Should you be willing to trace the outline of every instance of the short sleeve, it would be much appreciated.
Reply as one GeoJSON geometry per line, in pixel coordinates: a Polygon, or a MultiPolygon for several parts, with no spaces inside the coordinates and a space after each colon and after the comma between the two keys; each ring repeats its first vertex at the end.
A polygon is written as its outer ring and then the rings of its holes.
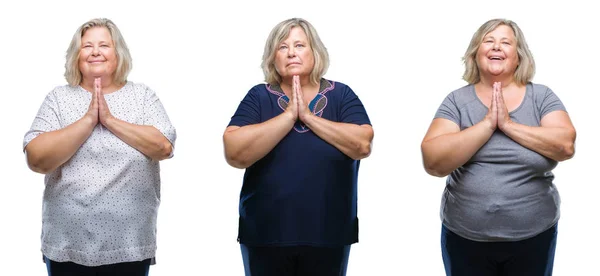
{"type": "MultiPolygon", "coordinates": [[[[146,90],[144,102],[144,116],[143,120],[145,125],[149,125],[154,127],[162,133],[170,142],[174,149],[176,138],[177,138],[176,131],[169,118],[163,105],[154,91],[146,86],[146,90]]],[[[169,158],[173,156],[172,152],[169,158]]]]}
{"type": "Polygon", "coordinates": [[[540,118],[543,118],[547,114],[553,111],[561,110],[566,111],[566,109],[562,102],[554,92],[549,88],[544,86],[541,93],[536,93],[536,103],[537,107],[540,112],[540,118]]]}
{"type": "Polygon", "coordinates": [[[259,91],[256,87],[251,89],[240,103],[236,111],[232,117],[228,126],[238,126],[240,127],[260,123],[260,99],[258,95],[259,91]]]}
{"type": "Polygon", "coordinates": [[[60,117],[58,103],[54,92],[50,92],[46,97],[43,102],[36,115],[29,131],[27,131],[24,137],[23,144],[23,149],[35,138],[44,132],[48,132],[57,130],[62,128],[60,121],[60,117]]]}
{"type": "Polygon", "coordinates": [[[458,107],[456,101],[454,93],[450,93],[444,100],[438,109],[434,117],[435,118],[442,118],[450,120],[454,122],[458,125],[460,125],[460,112],[458,107]]]}
{"type": "Polygon", "coordinates": [[[360,125],[367,124],[371,124],[370,120],[364,107],[362,103],[358,97],[350,87],[346,87],[344,95],[342,100],[340,118],[340,122],[360,125]]]}

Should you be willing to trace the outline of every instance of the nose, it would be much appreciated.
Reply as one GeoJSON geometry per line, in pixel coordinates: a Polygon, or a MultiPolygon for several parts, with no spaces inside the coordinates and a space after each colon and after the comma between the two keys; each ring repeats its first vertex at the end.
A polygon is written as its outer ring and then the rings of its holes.
{"type": "Polygon", "coordinates": [[[496,42],[495,44],[494,42],[493,49],[495,50],[499,50],[500,46],[500,44],[496,42]]]}
{"type": "Polygon", "coordinates": [[[92,55],[95,56],[99,55],[99,48],[98,46],[94,46],[92,51],[92,55]]]}
{"type": "Polygon", "coordinates": [[[290,47],[288,50],[288,57],[295,57],[295,51],[294,47],[290,47]]]}

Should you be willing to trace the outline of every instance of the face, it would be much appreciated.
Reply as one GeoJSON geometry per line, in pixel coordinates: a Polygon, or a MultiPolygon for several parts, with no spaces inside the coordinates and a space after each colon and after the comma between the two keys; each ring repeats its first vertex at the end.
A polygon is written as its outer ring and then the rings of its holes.
{"type": "Polygon", "coordinates": [[[112,38],[107,28],[101,27],[94,27],[85,32],[81,40],[81,46],[79,56],[79,68],[84,78],[108,77],[112,77],[117,67],[117,58],[112,38]]]}
{"type": "Polygon", "coordinates": [[[476,58],[480,73],[495,76],[506,74],[514,74],[519,62],[517,51],[517,46],[515,36],[513,30],[509,26],[503,25],[497,26],[497,28],[485,35],[483,40],[477,52],[476,58]]]}
{"type": "Polygon", "coordinates": [[[308,76],[312,72],[314,65],[314,58],[312,50],[308,42],[308,39],[305,33],[301,27],[293,27],[290,32],[288,37],[278,45],[275,57],[275,68],[281,77],[285,79],[290,78],[295,75],[304,76],[308,76]]]}

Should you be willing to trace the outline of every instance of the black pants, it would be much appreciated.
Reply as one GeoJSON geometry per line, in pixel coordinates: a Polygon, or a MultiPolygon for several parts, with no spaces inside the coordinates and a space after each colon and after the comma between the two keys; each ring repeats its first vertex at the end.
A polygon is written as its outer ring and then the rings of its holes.
{"type": "Polygon", "coordinates": [[[324,247],[300,246],[272,247],[264,247],[246,246],[241,243],[241,248],[245,271],[245,276],[345,276],[349,257],[350,245],[339,247],[330,248],[324,247]]]}
{"type": "Polygon", "coordinates": [[[151,259],[135,262],[128,262],[97,266],[93,267],[80,265],[72,262],[56,262],[44,257],[48,272],[48,276],[148,276],[151,259]]]}
{"type": "Polygon", "coordinates": [[[469,276],[473,275],[482,276],[550,276],[552,273],[557,234],[557,224],[549,229],[529,239],[513,242],[478,242],[461,237],[442,226],[442,234],[441,239],[442,253],[446,274],[450,276],[469,276]]]}

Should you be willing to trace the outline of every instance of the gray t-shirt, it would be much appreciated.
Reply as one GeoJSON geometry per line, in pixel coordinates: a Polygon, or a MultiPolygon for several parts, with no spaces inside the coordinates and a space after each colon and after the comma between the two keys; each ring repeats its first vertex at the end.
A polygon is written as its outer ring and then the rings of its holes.
{"type": "MultiPolygon", "coordinates": [[[[453,232],[465,238],[477,241],[517,241],[532,237],[552,227],[559,219],[560,198],[557,190],[553,183],[554,176],[551,171],[558,163],[524,147],[511,139],[500,130],[496,130],[489,140],[475,153],[469,161],[452,172],[448,177],[442,199],[440,215],[444,225],[453,232]]],[[[481,121],[489,110],[477,96],[473,85],[467,85],[449,94],[438,109],[435,118],[443,118],[453,121],[463,130],[481,121]]],[[[526,87],[526,93],[521,105],[510,113],[511,119],[517,123],[532,126],[540,126],[542,117],[553,111],[566,109],[558,98],[547,86],[529,83],[526,87]]]]}
{"type": "MultiPolygon", "coordinates": [[[[89,137],[69,160],[54,171],[46,174],[42,216],[42,253],[53,261],[64,262],[69,261],[88,266],[94,266],[124,262],[138,261],[154,257],[156,248],[156,221],[160,198],[160,185],[159,164],[121,140],[102,125],[98,123],[89,137]]],[[[176,132],[156,94],[145,85],[128,82],[124,87],[115,92],[104,95],[113,116],[133,124],[154,126],[174,145],[176,137],[176,132]]],[[[61,86],[56,88],[48,94],[38,112],[29,131],[24,135],[23,148],[36,137],[42,133],[61,129],[82,118],[88,109],[92,94],[79,87],[61,86]]]]}

